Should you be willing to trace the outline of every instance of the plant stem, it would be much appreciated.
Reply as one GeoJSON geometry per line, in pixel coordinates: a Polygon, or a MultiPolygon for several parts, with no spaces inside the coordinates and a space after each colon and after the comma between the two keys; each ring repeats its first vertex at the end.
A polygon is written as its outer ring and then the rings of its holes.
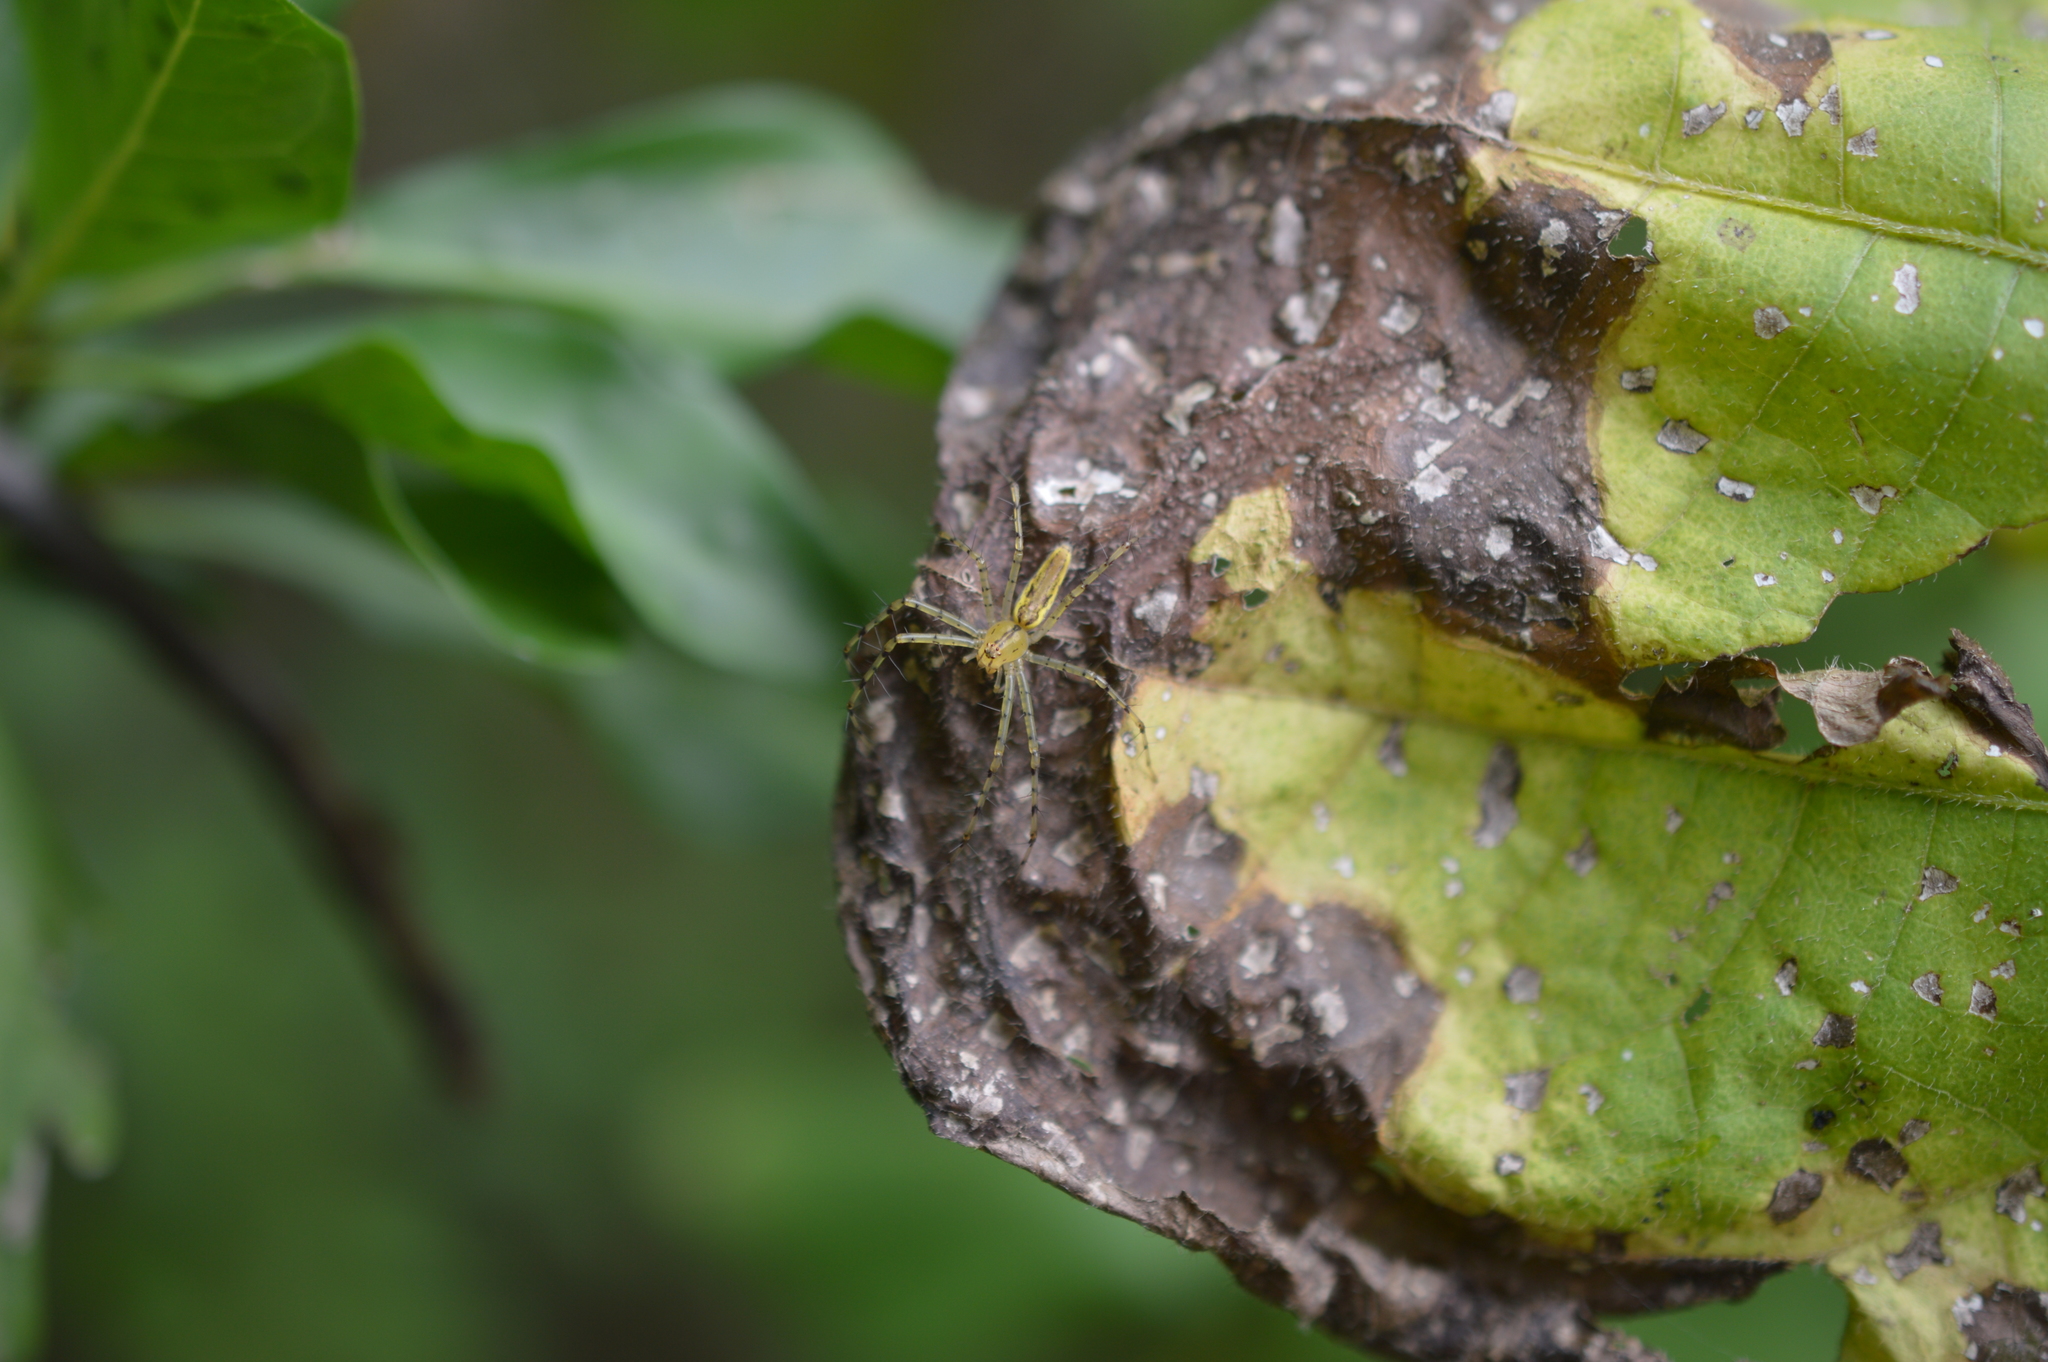
{"type": "Polygon", "coordinates": [[[0,430],[0,521],[69,587],[115,617],[171,677],[245,743],[276,781],[413,1020],[440,1076],[455,1096],[480,1098],[484,1085],[483,1057],[469,1009],[438,959],[414,913],[397,871],[394,840],[382,820],[337,776],[313,730],[237,674],[190,631],[153,586],[124,562],[50,478],[41,462],[10,433],[0,430]]]}

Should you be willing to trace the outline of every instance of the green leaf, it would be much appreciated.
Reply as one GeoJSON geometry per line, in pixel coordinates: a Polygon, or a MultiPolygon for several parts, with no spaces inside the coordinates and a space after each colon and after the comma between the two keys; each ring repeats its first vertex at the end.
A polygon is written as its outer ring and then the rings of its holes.
{"type": "Polygon", "coordinates": [[[111,1161],[115,1129],[110,1087],[99,1057],[70,1033],[51,996],[51,896],[44,875],[46,860],[33,798],[9,738],[0,732],[0,1344],[11,1357],[31,1353],[40,1315],[40,1222],[49,1173],[49,1148],[54,1145],[81,1174],[102,1173],[111,1161]]]}
{"type": "Polygon", "coordinates": [[[1691,658],[1804,637],[1837,593],[1888,589],[1954,561],[1993,530],[2048,517],[2048,160],[2048,73],[2032,40],[1978,29],[1886,29],[1854,24],[1749,36],[1691,6],[1596,0],[1545,8],[1512,29],[1490,78],[1515,97],[1511,149],[1482,152],[1476,168],[1495,184],[1534,183],[1581,191],[1642,218],[1654,250],[1623,321],[1605,337],[1588,424],[1608,529],[1622,548],[1596,595],[1618,651],[1631,665],[1691,658]]]}
{"type": "Polygon", "coordinates": [[[2048,1112],[2028,1096],[2048,1078],[2048,928],[2048,797],[2021,755],[1940,699],[1905,708],[1869,742],[1800,759],[1646,738],[1639,706],[1510,651],[1433,625],[1405,592],[1350,591],[1333,610],[1313,569],[1298,558],[1285,492],[1237,499],[1188,556],[1204,569],[1221,555],[1232,591],[1272,593],[1256,612],[1227,597],[1193,631],[1216,655],[1199,677],[1145,676],[1131,701],[1144,728],[1164,740],[1118,752],[1123,817],[1138,848],[1153,817],[1206,788],[1216,826],[1243,841],[1233,900],[1351,905],[1393,931],[1416,978],[1444,1000],[1427,1057],[1403,1083],[1377,1135],[1406,1178],[1456,1211],[1509,1215],[1541,1243],[1635,1257],[1822,1260],[1851,1287],[1867,1335],[1900,1359],[1946,1355],[1957,1336],[1949,1305],[1994,1281],[2048,1283],[2048,1237],[2029,1229],[2048,1207],[2022,1196],[2021,1224],[1996,1212],[2001,1186],[2048,1154],[2048,1112]],[[1922,1223],[1938,1226],[1945,1259],[1894,1272],[1922,1223]],[[1819,1175],[1803,1199],[1782,1191],[1803,1171],[1819,1175]]]}
{"type": "Polygon", "coordinates": [[[16,0],[33,76],[37,110],[32,167],[26,189],[26,260],[0,310],[0,322],[20,326],[52,283],[69,275],[113,273],[263,237],[303,231],[337,217],[346,201],[356,132],[354,77],[345,43],[287,0],[16,0]]]}
{"type": "MultiPolygon", "coordinates": [[[[597,556],[640,615],[663,637],[697,658],[734,671],[793,679],[829,675],[839,651],[840,622],[858,612],[852,589],[823,544],[817,512],[800,477],[765,429],[701,362],[673,350],[620,340],[596,329],[538,313],[441,313],[380,316],[203,346],[103,349],[75,355],[59,380],[219,401],[243,392],[312,406],[370,448],[398,450],[479,493],[518,499],[597,556]]],[[[552,590],[546,573],[521,575],[500,559],[495,596],[503,607],[516,595],[535,605],[552,590]]],[[[483,541],[427,512],[408,487],[413,521],[451,553],[452,534],[480,555],[483,541]]]]}
{"type": "Polygon", "coordinates": [[[371,467],[383,510],[413,553],[512,652],[535,661],[574,669],[612,662],[623,640],[625,611],[611,582],[597,564],[519,501],[431,478],[405,478],[390,457],[373,457],[371,467]]]}
{"type": "Polygon", "coordinates": [[[281,581],[326,601],[365,631],[418,643],[472,650],[485,640],[472,619],[394,542],[310,499],[286,490],[239,484],[155,487],[117,484],[96,495],[95,508],[100,528],[124,550],[231,567],[281,581]]]}
{"type": "Polygon", "coordinates": [[[0,4],[0,204],[4,204],[4,225],[0,225],[0,256],[10,253],[14,238],[16,202],[22,158],[26,150],[33,126],[33,99],[18,21],[12,0],[0,4]]]}
{"type": "Polygon", "coordinates": [[[755,364],[802,349],[842,321],[868,315],[950,348],[975,326],[1015,246],[1008,222],[935,196],[901,152],[857,112],[819,96],[785,89],[741,87],[634,112],[575,137],[429,167],[365,202],[344,239],[309,267],[309,277],[395,289],[542,304],[642,326],[711,354],[728,367],[755,364]]]}
{"type": "MultiPolygon", "coordinates": [[[[246,394],[200,407],[150,431],[112,428],[72,457],[66,470],[76,479],[105,487],[133,477],[255,476],[306,494],[366,528],[401,544],[463,605],[484,633],[515,656],[554,666],[585,667],[610,662],[623,642],[621,611],[615,592],[588,550],[551,464],[528,447],[479,439],[448,415],[409,362],[373,348],[346,353],[246,394]],[[391,447],[411,451],[406,478],[394,475],[391,447]],[[350,409],[347,399],[364,392],[382,400],[366,410],[350,409]]],[[[340,571],[359,566],[357,557],[317,552],[317,538],[289,576],[302,583],[316,562],[340,571]]],[[[336,581],[327,591],[353,598],[356,587],[336,581]]]]}
{"type": "Polygon", "coordinates": [[[695,838],[724,847],[770,841],[786,831],[791,809],[825,806],[836,772],[833,743],[845,724],[845,692],[835,686],[763,686],[759,681],[701,667],[650,641],[642,641],[616,669],[572,681],[574,702],[620,770],[654,807],[695,838]]]}

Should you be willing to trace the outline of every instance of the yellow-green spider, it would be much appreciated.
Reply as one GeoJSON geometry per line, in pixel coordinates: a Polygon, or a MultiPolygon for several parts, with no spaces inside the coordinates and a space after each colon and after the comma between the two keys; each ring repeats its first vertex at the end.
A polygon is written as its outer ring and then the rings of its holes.
{"type": "Polygon", "coordinates": [[[981,810],[999,774],[1007,748],[1013,712],[1021,711],[1030,761],[1031,801],[1027,853],[1037,838],[1040,756],[1031,691],[1024,671],[1027,664],[1043,667],[1099,687],[1120,708],[1128,708],[1109,681],[1090,669],[1032,651],[1079,596],[1132,547],[1125,542],[1062,597],[1061,592],[1072,567],[1073,549],[1065,543],[1055,546],[1019,591],[1018,578],[1023,550],[1023,526],[1017,486],[1012,484],[1014,545],[1005,592],[1000,604],[993,593],[987,563],[970,547],[948,535],[941,538],[967,552],[976,564],[981,599],[988,621],[984,628],[931,604],[907,597],[891,603],[847,645],[848,659],[875,628],[907,609],[958,632],[896,632],[881,644],[881,653],[861,676],[848,708],[850,717],[871,679],[899,644],[919,644],[972,650],[974,663],[1001,689],[1001,703],[995,745],[984,782],[975,796],[961,846],[972,838],[981,810]]]}

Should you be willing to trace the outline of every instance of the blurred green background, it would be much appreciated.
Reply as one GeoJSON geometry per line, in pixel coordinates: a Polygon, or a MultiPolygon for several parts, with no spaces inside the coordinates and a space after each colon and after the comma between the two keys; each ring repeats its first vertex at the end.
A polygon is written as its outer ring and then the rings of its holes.
{"type": "MultiPolygon", "coordinates": [[[[48,1255],[52,1357],[77,1362],[627,1359],[1334,1359],[1350,1355],[1234,1288],[1221,1268],[927,1133],[868,1028],[833,918],[826,822],[838,740],[837,696],[723,678],[664,654],[604,678],[565,680],[432,630],[377,630],[256,578],[211,571],[184,583],[232,651],[304,701],[353,776],[394,818],[428,917],[484,1017],[497,1080],[490,1104],[465,1112],[442,1101],[263,784],[112,631],[68,600],[16,582],[0,587],[0,696],[46,796],[76,914],[74,998],[82,1023],[116,1055],[126,1128],[121,1164],[100,1182],[57,1176],[48,1255]]],[[[879,117],[947,191],[1013,213],[1072,145],[1259,8],[1251,0],[362,0],[341,17],[362,65],[368,177],[710,82],[781,77],[839,93],[879,117]]],[[[899,593],[926,538],[933,451],[929,407],[800,366],[753,379],[745,391],[802,462],[877,597],[899,593]]],[[[1873,664],[1904,651],[1934,660],[1952,623],[1990,645],[2027,695],[2048,695],[2048,569],[2015,540],[1901,594],[1844,602],[1799,657],[1873,664]]],[[[1817,1362],[1832,1357],[1843,1314],[1838,1291],[1814,1274],[1792,1274],[1744,1308],[1713,1307],[1641,1326],[1681,1362],[1817,1362]]]]}

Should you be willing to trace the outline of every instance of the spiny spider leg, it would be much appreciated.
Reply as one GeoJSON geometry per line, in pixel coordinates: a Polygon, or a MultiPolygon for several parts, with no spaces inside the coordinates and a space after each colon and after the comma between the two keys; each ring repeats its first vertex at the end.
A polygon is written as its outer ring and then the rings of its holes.
{"type": "Polygon", "coordinates": [[[1017,687],[1016,667],[1003,668],[1002,702],[995,748],[986,777],[974,800],[968,824],[958,846],[963,847],[970,841],[978,821],[979,814],[997,779],[1006,754],[1009,731],[1017,687]]]}
{"type": "Polygon", "coordinates": [[[881,619],[904,609],[915,610],[939,622],[975,637],[979,636],[984,630],[952,613],[918,600],[906,598],[893,604],[881,619]]]}
{"type": "Polygon", "coordinates": [[[997,606],[992,593],[990,576],[986,562],[981,555],[964,541],[950,534],[942,533],[938,536],[942,542],[948,543],[972,556],[977,568],[979,589],[982,602],[992,623],[997,616],[997,606]]]}
{"type": "Polygon", "coordinates": [[[1032,638],[1034,642],[1043,637],[1054,627],[1065,612],[1102,574],[1131,548],[1132,544],[1128,542],[1119,547],[1102,563],[1085,576],[1065,597],[1041,627],[1032,631],[1032,638]]]}
{"type": "Polygon", "coordinates": [[[1035,726],[1035,717],[1028,676],[1024,674],[1021,664],[1010,664],[1017,674],[1017,686],[1028,748],[1030,769],[1031,807],[1029,820],[1026,857],[1035,844],[1038,828],[1040,789],[1039,777],[1040,751],[1035,726]]]}
{"type": "Polygon", "coordinates": [[[849,719],[858,703],[865,694],[866,686],[887,660],[896,646],[903,643],[925,643],[971,649],[978,645],[975,638],[929,633],[899,633],[882,646],[880,654],[860,677],[848,704],[849,719]]]}
{"type": "Polygon", "coordinates": [[[846,645],[844,651],[849,658],[872,631],[880,624],[905,610],[915,610],[939,622],[978,638],[983,629],[951,613],[914,598],[905,597],[892,602],[870,620],[846,645]]]}
{"type": "Polygon", "coordinates": [[[1105,678],[1084,667],[1035,653],[1027,653],[1023,660],[1090,683],[1099,688],[1128,716],[1133,713],[1128,704],[1105,678]]]}
{"type": "Polygon", "coordinates": [[[1014,540],[1007,585],[1000,612],[991,607],[990,622],[993,626],[999,618],[1008,619],[1016,607],[1017,585],[1024,547],[1024,535],[1022,522],[1020,489],[1016,481],[1012,479],[1010,486],[1012,501],[1014,540]]]}

